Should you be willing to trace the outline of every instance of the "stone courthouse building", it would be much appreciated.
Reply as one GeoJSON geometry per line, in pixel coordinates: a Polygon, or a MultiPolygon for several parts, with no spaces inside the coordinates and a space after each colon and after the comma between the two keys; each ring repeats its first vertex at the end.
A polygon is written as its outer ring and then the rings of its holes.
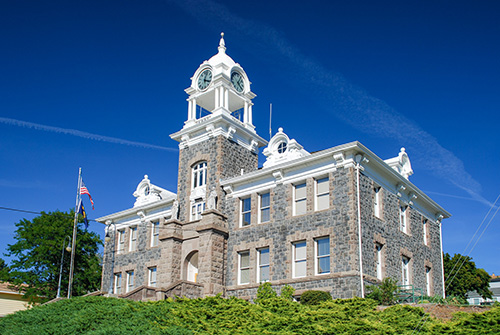
{"type": "Polygon", "coordinates": [[[188,95],[188,114],[182,129],[170,136],[179,143],[178,184],[176,194],[155,185],[145,176],[133,194],[136,200],[132,208],[99,218],[106,226],[102,287],[103,292],[135,300],[158,300],[173,296],[199,297],[218,294],[254,299],[260,282],[269,281],[278,292],[283,285],[294,286],[297,296],[311,289],[328,291],[334,298],[347,298],[364,295],[365,285],[376,283],[387,276],[397,279],[400,284],[421,288],[428,295],[444,295],[441,229],[441,220],[451,215],[408,180],[413,171],[404,147],[394,159],[382,160],[361,143],[353,142],[310,153],[281,129],[268,142],[258,135],[252,122],[252,99],[256,96],[251,90],[251,83],[244,69],[226,54],[225,39],[221,38],[217,54],[200,65],[192,77],[191,86],[185,90],[188,95]],[[266,159],[259,169],[258,154],[261,147],[266,159]]]}

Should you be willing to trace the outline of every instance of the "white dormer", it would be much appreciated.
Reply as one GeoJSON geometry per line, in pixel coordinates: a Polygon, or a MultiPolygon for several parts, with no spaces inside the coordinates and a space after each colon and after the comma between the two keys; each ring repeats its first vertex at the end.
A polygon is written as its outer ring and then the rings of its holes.
{"type": "Polygon", "coordinates": [[[175,194],[169,191],[152,184],[151,183],[146,174],[143,180],[139,183],[133,195],[136,199],[134,206],[135,207],[155,202],[162,200],[166,200],[169,198],[175,198],[176,196],[175,194]]]}
{"type": "Polygon", "coordinates": [[[404,178],[409,179],[409,178],[413,173],[413,172],[408,154],[405,152],[405,148],[404,147],[402,147],[398,156],[390,159],[384,160],[388,165],[404,177],[404,178]]]}
{"type": "Polygon", "coordinates": [[[264,150],[263,153],[267,158],[263,165],[264,168],[275,165],[292,160],[310,155],[310,153],[303,149],[303,147],[294,139],[290,140],[288,136],[283,132],[283,128],[279,128],[277,133],[272,137],[268,145],[264,150]]]}

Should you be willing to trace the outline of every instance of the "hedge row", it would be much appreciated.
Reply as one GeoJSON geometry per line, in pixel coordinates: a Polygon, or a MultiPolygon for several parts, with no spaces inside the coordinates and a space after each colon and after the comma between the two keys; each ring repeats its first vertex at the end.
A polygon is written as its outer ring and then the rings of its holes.
{"type": "Polygon", "coordinates": [[[0,320],[0,334],[124,334],[267,334],[401,334],[500,334],[500,307],[494,307],[490,311],[480,314],[458,313],[452,321],[446,323],[428,317],[421,308],[397,305],[378,312],[375,308],[376,302],[370,299],[329,300],[313,305],[300,304],[281,297],[265,299],[260,303],[254,304],[235,298],[226,299],[219,297],[213,297],[201,299],[182,299],[151,302],[137,302],[112,298],[96,297],[80,297],[41,306],[7,316],[0,320]]]}

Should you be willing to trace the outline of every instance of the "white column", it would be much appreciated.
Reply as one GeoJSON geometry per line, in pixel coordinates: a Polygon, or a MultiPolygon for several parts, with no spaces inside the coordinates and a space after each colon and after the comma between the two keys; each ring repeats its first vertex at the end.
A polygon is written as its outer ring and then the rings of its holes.
{"type": "Polygon", "coordinates": [[[220,106],[220,99],[219,95],[220,87],[216,87],[218,88],[215,88],[215,108],[221,107],[220,106]]]}
{"type": "Polygon", "coordinates": [[[219,98],[219,107],[224,107],[224,88],[222,87],[220,87],[218,92],[219,98]]]}
{"type": "Polygon", "coordinates": [[[225,106],[224,107],[229,110],[228,95],[228,90],[226,89],[224,89],[224,102],[225,106]]]}
{"type": "Polygon", "coordinates": [[[253,104],[251,102],[248,107],[248,122],[249,124],[253,124],[252,109],[253,104]]]}
{"type": "Polygon", "coordinates": [[[249,110],[249,105],[247,101],[245,101],[244,106],[244,116],[243,121],[244,123],[248,123],[249,121],[248,122],[249,110]]]}
{"type": "Polygon", "coordinates": [[[193,107],[193,102],[192,100],[188,100],[188,121],[193,119],[193,111],[192,113],[193,107]]]}
{"type": "Polygon", "coordinates": [[[191,112],[192,117],[191,119],[195,120],[196,118],[196,99],[194,98],[192,99],[191,112]]]}

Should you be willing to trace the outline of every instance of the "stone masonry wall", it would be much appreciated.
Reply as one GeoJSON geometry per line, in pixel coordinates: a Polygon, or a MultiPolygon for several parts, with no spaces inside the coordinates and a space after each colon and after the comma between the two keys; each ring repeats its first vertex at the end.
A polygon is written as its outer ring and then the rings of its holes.
{"type": "MultiPolygon", "coordinates": [[[[307,190],[307,213],[303,215],[293,216],[292,207],[293,184],[278,184],[271,192],[271,222],[258,224],[256,219],[257,211],[252,212],[252,221],[249,226],[240,227],[239,211],[240,199],[231,198],[226,201],[228,221],[230,235],[228,241],[227,268],[226,274],[228,294],[251,299],[255,297],[257,286],[257,249],[269,246],[270,256],[270,283],[277,287],[288,284],[294,287],[298,293],[310,289],[319,289],[328,291],[336,298],[347,298],[360,295],[360,285],[357,261],[357,230],[353,209],[353,178],[351,169],[340,169],[329,174],[330,185],[330,208],[320,211],[314,211],[314,178],[306,178],[307,190]],[[314,250],[315,238],[330,237],[330,274],[314,275],[314,250]],[[299,278],[292,278],[292,243],[306,240],[307,264],[307,277],[299,278]],[[238,252],[250,250],[250,284],[238,285],[237,279],[238,271],[238,252]]],[[[252,196],[252,208],[257,208],[257,196],[252,196]]]]}
{"type": "Polygon", "coordinates": [[[181,149],[179,155],[179,162],[178,185],[177,195],[179,200],[179,221],[189,221],[191,185],[192,167],[195,163],[202,161],[207,161],[207,184],[206,189],[207,195],[214,186],[218,195],[218,209],[224,213],[223,202],[224,193],[220,188],[219,180],[226,178],[233,177],[240,174],[242,170],[246,173],[257,169],[258,161],[258,156],[254,153],[231,141],[222,136],[210,139],[204,142],[181,149]]]}
{"type": "MultiPolygon", "coordinates": [[[[258,248],[269,247],[270,261],[270,282],[276,289],[286,284],[293,286],[298,292],[309,289],[321,289],[330,292],[334,298],[345,298],[361,295],[359,272],[359,251],[357,213],[357,189],[356,170],[352,168],[345,168],[330,173],[330,208],[322,211],[314,211],[314,178],[305,179],[307,190],[307,214],[292,216],[292,205],[293,185],[278,185],[271,191],[271,220],[267,223],[258,224],[258,194],[250,195],[252,208],[250,226],[240,227],[240,209],[241,199],[231,198],[226,201],[229,231],[227,262],[227,286],[228,294],[249,299],[254,299],[258,285],[257,270],[258,248]],[[330,236],[330,274],[322,275],[314,275],[314,248],[315,238],[330,236]],[[292,242],[306,240],[307,262],[307,278],[292,278],[292,242]],[[250,284],[238,285],[238,252],[250,251],[250,284]]],[[[403,255],[410,258],[410,283],[426,292],[425,267],[431,267],[431,295],[442,295],[442,282],[439,225],[434,221],[428,220],[428,243],[424,246],[423,231],[423,215],[410,206],[408,210],[408,233],[401,232],[399,226],[399,198],[386,190],[382,190],[382,219],[375,217],[373,209],[374,189],[377,185],[368,177],[360,173],[360,183],[363,267],[365,282],[376,283],[376,254],[375,243],[383,244],[383,276],[394,278],[401,282],[401,260],[403,255]]]]}
{"type": "Polygon", "coordinates": [[[365,276],[370,276],[370,280],[376,282],[376,255],[375,242],[383,245],[382,253],[383,277],[390,277],[396,279],[401,285],[402,275],[402,255],[410,258],[410,284],[422,289],[426,295],[425,267],[431,267],[431,295],[442,295],[442,283],[440,237],[439,223],[428,219],[428,244],[424,245],[423,230],[423,224],[424,216],[409,205],[407,212],[407,233],[401,232],[399,221],[399,197],[385,189],[381,189],[382,194],[381,209],[381,218],[377,218],[374,214],[374,188],[378,186],[369,178],[361,173],[360,180],[363,253],[363,271],[365,276]]]}
{"type": "Polygon", "coordinates": [[[137,235],[137,247],[136,251],[129,251],[130,232],[128,227],[126,230],[125,237],[125,250],[119,254],[115,253],[113,262],[112,250],[116,251],[117,239],[114,229],[110,230],[111,241],[106,243],[104,252],[106,256],[103,269],[102,291],[108,292],[110,283],[115,273],[122,273],[122,293],[125,293],[126,287],[126,271],[134,270],[134,288],[143,285],[148,285],[148,267],[154,266],[158,266],[161,255],[161,249],[160,245],[155,247],[150,247],[150,237],[151,233],[150,224],[142,222],[137,225],[138,230],[137,235]]]}

